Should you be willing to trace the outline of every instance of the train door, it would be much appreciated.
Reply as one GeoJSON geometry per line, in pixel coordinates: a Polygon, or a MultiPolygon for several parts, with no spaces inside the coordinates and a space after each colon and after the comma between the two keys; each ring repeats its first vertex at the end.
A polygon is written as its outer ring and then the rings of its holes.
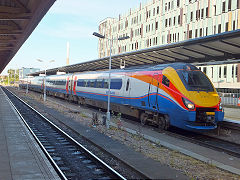
{"type": "Polygon", "coordinates": [[[125,76],[125,80],[124,91],[124,97],[127,97],[125,98],[124,99],[124,104],[130,104],[130,96],[131,84],[130,77],[129,76],[125,76]]]}
{"type": "Polygon", "coordinates": [[[72,86],[73,89],[73,94],[76,95],[76,91],[77,81],[77,76],[75,75],[76,76],[72,76],[73,82],[72,81],[73,87],[72,86]]]}
{"type": "Polygon", "coordinates": [[[157,93],[158,95],[159,79],[160,77],[158,73],[154,73],[156,74],[153,74],[151,83],[149,83],[148,97],[148,101],[149,107],[154,109],[158,109],[158,97],[157,93]]]}
{"type": "Polygon", "coordinates": [[[66,92],[67,94],[71,94],[72,90],[72,83],[71,82],[72,76],[67,76],[66,85],[66,92]]]}

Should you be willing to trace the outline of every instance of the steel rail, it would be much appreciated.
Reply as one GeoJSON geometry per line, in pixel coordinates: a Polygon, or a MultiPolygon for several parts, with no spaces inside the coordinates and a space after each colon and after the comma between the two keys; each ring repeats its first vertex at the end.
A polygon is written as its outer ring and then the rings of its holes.
{"type": "MultiPolygon", "coordinates": [[[[74,143],[79,146],[79,147],[93,158],[98,162],[104,167],[114,174],[118,179],[122,179],[127,180],[123,176],[112,168],[106,163],[103,161],[90,151],[78,142],[69,135],[62,130],[53,123],[48,119],[44,116],[38,111],[32,107],[16,95],[10,91],[8,89],[4,88],[5,89],[10,93],[16,98],[28,107],[35,112],[40,116],[46,121],[49,123],[55,128],[63,134],[68,138],[74,143]]],[[[40,141],[38,139],[32,130],[29,131],[34,134],[34,138],[36,138],[39,144],[40,142],[41,146],[41,149],[42,147],[47,154],[48,154],[49,158],[51,158],[51,163],[53,160],[53,164],[57,166],[55,162],[51,157],[40,141]]],[[[64,176],[65,176],[59,168],[58,168],[64,176]]],[[[10,103],[16,108],[13,104],[12,102],[10,103]]],[[[20,115],[20,116],[22,119],[24,118],[20,115]]],[[[66,177],[64,178],[63,176],[63,179],[67,179],[66,177]]],[[[20,112],[16,109],[19,114],[20,112]]],[[[23,123],[27,123],[26,121],[23,123]]],[[[30,128],[29,125],[28,128],[30,128]]],[[[9,97],[8,99],[10,100],[9,97]]]]}

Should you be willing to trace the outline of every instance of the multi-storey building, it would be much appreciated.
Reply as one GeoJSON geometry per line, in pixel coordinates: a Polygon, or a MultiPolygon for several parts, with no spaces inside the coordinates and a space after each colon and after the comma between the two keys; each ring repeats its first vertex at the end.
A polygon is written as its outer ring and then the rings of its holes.
{"type": "MultiPolygon", "coordinates": [[[[112,38],[116,39],[123,36],[129,36],[129,39],[121,41],[113,40],[112,54],[115,55],[161,45],[173,43],[186,40],[215,34],[233,30],[240,29],[240,0],[151,0],[144,4],[140,3],[138,7],[134,9],[130,9],[126,14],[121,15],[117,18],[107,18],[100,22],[99,29],[100,34],[105,35],[105,39],[99,39],[98,49],[99,57],[100,58],[110,55],[110,41],[106,38],[110,39],[112,38]]],[[[229,64],[227,65],[208,65],[199,67],[212,81],[216,88],[236,88],[240,89],[240,68],[239,64],[229,64]]]]}
{"type": "Polygon", "coordinates": [[[216,89],[240,89],[240,64],[238,63],[232,63],[230,64],[204,65],[198,66],[198,68],[206,74],[212,82],[216,89]]]}
{"type": "MultiPolygon", "coordinates": [[[[145,4],[140,4],[136,9],[130,9],[128,13],[121,15],[117,18],[107,18],[100,23],[99,28],[99,33],[106,36],[108,38],[117,38],[128,35],[130,38],[123,41],[113,41],[112,54],[116,55],[121,53],[134,51],[155,46],[191,39],[237,29],[240,29],[240,0],[151,0],[145,4]]],[[[110,55],[110,42],[106,39],[99,39],[98,51],[99,53],[99,58],[105,57],[110,55]]]]}

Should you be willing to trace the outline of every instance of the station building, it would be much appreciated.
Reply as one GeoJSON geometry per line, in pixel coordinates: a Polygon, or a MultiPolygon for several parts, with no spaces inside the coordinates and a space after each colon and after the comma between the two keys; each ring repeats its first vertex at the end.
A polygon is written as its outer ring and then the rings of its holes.
{"type": "MultiPolygon", "coordinates": [[[[225,32],[240,29],[240,0],[151,0],[144,4],[141,3],[137,8],[130,9],[127,13],[120,15],[116,18],[107,18],[101,21],[99,25],[99,33],[107,37],[104,39],[99,38],[98,49],[98,53],[99,59],[110,55],[110,42],[108,39],[114,38],[115,39],[125,36],[129,36],[129,39],[120,41],[116,40],[113,41],[112,51],[112,55],[115,55],[153,47],[201,37],[225,32]]],[[[240,88],[238,73],[238,64],[230,64],[226,65],[207,65],[200,68],[207,74],[214,84],[216,88],[240,88]]]]}
{"type": "Polygon", "coordinates": [[[208,65],[196,66],[207,75],[212,82],[215,87],[216,88],[221,92],[239,92],[240,94],[240,67],[239,63],[233,63],[229,64],[224,64],[212,65],[208,65]]]}

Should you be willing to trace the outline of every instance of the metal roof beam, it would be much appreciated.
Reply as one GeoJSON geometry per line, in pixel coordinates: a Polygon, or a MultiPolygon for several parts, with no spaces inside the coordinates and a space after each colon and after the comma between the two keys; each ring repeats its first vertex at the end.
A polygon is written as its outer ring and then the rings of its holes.
{"type": "Polygon", "coordinates": [[[5,13],[0,13],[0,20],[26,20],[31,18],[33,14],[31,13],[21,13],[17,14],[5,13]]]}

